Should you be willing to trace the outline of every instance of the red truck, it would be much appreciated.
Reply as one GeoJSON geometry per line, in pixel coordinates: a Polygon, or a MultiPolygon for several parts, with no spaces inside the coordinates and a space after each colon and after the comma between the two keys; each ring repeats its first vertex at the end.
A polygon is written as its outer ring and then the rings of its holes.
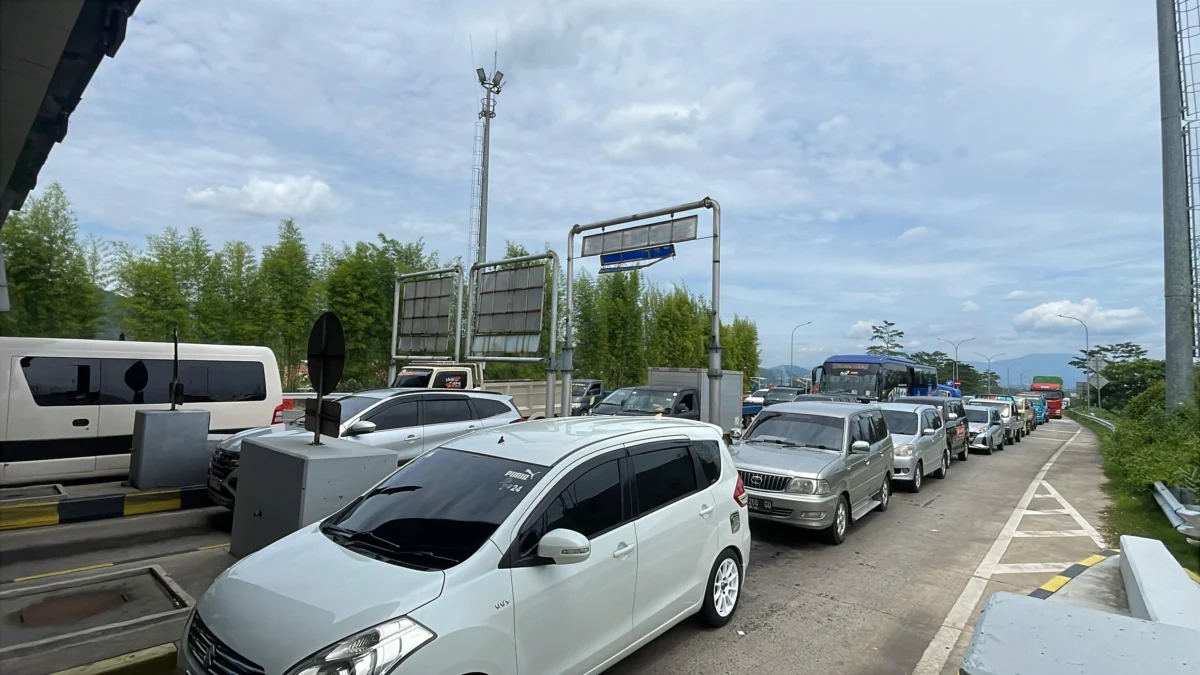
{"type": "Polygon", "coordinates": [[[1046,400],[1048,417],[1054,419],[1062,419],[1063,393],[1063,382],[1061,377],[1053,376],[1034,376],[1031,386],[1031,390],[1042,394],[1046,400]]]}

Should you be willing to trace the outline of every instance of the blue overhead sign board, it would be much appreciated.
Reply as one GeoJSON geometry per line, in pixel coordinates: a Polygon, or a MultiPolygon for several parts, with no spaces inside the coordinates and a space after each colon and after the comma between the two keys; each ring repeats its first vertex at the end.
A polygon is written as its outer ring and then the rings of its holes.
{"type": "Polygon", "coordinates": [[[673,243],[668,245],[601,255],[601,265],[617,265],[626,263],[656,260],[674,256],[675,250],[673,243]]]}

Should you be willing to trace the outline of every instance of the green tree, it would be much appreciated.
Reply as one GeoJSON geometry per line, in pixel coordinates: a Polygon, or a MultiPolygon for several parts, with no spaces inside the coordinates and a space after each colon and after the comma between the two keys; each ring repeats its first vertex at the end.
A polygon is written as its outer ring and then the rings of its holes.
{"type": "Polygon", "coordinates": [[[746,391],[750,390],[749,374],[757,374],[761,361],[757,328],[755,322],[736,316],[731,324],[722,324],[722,368],[743,372],[743,385],[746,391]]]}
{"type": "Polygon", "coordinates": [[[0,335],[94,338],[102,325],[103,299],[98,283],[102,268],[80,242],[76,219],[61,184],[52,183],[40,195],[28,199],[22,210],[11,212],[0,230],[0,243],[5,251],[11,311],[0,314],[0,335]]]}
{"type": "Polygon", "coordinates": [[[880,344],[873,344],[866,349],[867,353],[872,354],[891,356],[903,356],[903,345],[898,342],[904,337],[905,333],[895,328],[896,323],[886,320],[881,325],[873,325],[871,342],[876,342],[880,344]]]}
{"type": "Polygon", "coordinates": [[[308,334],[315,317],[314,298],[315,271],[303,236],[293,219],[287,218],[279,223],[276,244],[264,248],[260,268],[264,312],[269,321],[266,332],[267,340],[275,349],[283,375],[284,390],[293,391],[299,387],[298,367],[305,354],[308,334]]]}
{"type": "Polygon", "coordinates": [[[610,274],[602,276],[599,286],[598,301],[601,314],[604,318],[605,341],[613,357],[607,360],[607,369],[603,378],[606,385],[613,388],[644,383],[646,378],[645,342],[645,318],[640,306],[641,296],[641,277],[636,271],[610,274]]]}
{"type": "Polygon", "coordinates": [[[693,368],[706,366],[707,338],[711,331],[709,309],[703,299],[694,295],[684,286],[672,286],[669,291],[652,288],[646,293],[647,320],[645,356],[648,365],[659,367],[693,368]]]}
{"type": "Polygon", "coordinates": [[[608,362],[610,356],[607,340],[607,332],[604,328],[604,320],[600,313],[598,297],[598,286],[591,276],[583,271],[574,282],[573,324],[574,348],[573,367],[575,376],[582,378],[602,378],[609,367],[608,362]]]}
{"type": "Polygon", "coordinates": [[[1161,360],[1141,358],[1111,363],[1100,373],[1109,381],[1102,390],[1104,407],[1121,411],[1134,397],[1148,389],[1153,382],[1165,380],[1165,362],[1161,360]]]}
{"type": "Polygon", "coordinates": [[[920,351],[909,354],[909,358],[918,363],[936,368],[937,372],[937,382],[942,383],[954,379],[954,360],[947,354],[939,350],[931,352],[920,351]]]}

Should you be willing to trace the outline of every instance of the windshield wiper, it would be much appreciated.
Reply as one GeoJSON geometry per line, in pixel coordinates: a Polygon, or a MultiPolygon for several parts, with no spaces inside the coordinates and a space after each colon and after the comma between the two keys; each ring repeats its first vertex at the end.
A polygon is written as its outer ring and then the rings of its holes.
{"type": "MultiPolygon", "coordinates": [[[[410,556],[431,558],[457,564],[462,561],[457,558],[453,558],[436,554],[431,551],[401,545],[378,535],[371,531],[353,531],[337,526],[326,526],[322,531],[343,539],[345,544],[357,544],[372,548],[387,554],[395,556],[410,556]]],[[[435,569],[433,566],[426,569],[435,569]]]]}
{"type": "Polygon", "coordinates": [[[746,440],[749,442],[766,443],[776,444],[785,447],[804,447],[800,444],[789,441],[777,439],[772,439],[760,440],[751,438],[746,440]]]}

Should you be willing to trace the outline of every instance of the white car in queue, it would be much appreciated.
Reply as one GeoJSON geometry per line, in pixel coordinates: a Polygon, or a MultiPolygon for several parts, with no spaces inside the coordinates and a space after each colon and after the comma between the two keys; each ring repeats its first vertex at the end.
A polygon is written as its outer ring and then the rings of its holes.
{"type": "Polygon", "coordinates": [[[894,466],[893,481],[905,485],[912,493],[920,492],[925,476],[932,474],[941,480],[947,477],[951,461],[950,449],[947,443],[946,431],[939,409],[931,405],[907,403],[880,403],[880,407],[887,422],[894,449],[894,466]]]}
{"type": "Polygon", "coordinates": [[[751,546],[746,493],[719,431],[714,425],[676,419],[574,417],[544,420],[480,431],[451,440],[417,458],[329,518],[294,533],[235,564],[212,584],[188,619],[178,670],[193,675],[352,675],[579,674],[601,672],[689,616],[699,614],[710,626],[726,625],[738,606],[751,546]]]}

